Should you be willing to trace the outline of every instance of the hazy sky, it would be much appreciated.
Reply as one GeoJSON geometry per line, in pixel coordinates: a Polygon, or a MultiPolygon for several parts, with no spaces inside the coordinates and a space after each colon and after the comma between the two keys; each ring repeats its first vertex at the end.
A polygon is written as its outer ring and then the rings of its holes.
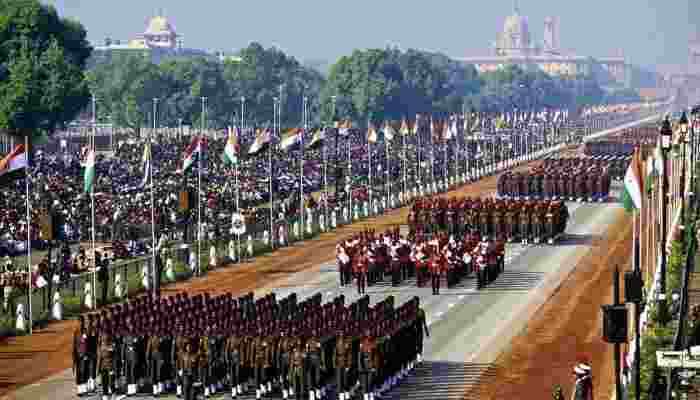
{"type": "MultiPolygon", "coordinates": [[[[484,54],[502,28],[505,17],[513,12],[513,0],[435,0],[418,2],[414,0],[355,0],[349,1],[327,0],[255,0],[251,1],[231,0],[43,0],[57,7],[60,14],[77,18],[86,26],[90,40],[101,43],[105,37],[124,40],[144,31],[148,17],[163,9],[183,39],[185,47],[232,51],[245,46],[252,41],[257,41],[266,47],[273,45],[302,60],[316,59],[332,61],[356,48],[379,47],[394,44],[402,48],[416,48],[439,51],[454,57],[484,54]]],[[[521,13],[529,18],[531,34],[536,42],[542,42],[543,21],[546,16],[559,17],[561,46],[584,56],[617,55],[621,49],[632,63],[643,65],[686,63],[687,43],[691,30],[688,3],[700,0],[665,1],[661,0],[518,0],[521,13]]]]}

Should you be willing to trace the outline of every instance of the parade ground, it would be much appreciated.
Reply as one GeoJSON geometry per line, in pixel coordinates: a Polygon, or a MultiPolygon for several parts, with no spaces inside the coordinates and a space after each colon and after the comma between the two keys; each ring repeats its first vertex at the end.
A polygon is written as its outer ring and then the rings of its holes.
{"type": "MultiPolygon", "coordinates": [[[[561,337],[557,332],[566,329],[577,331],[578,325],[590,342],[602,344],[597,323],[599,306],[593,315],[585,314],[581,318],[560,307],[580,302],[598,306],[606,293],[594,288],[596,281],[572,289],[579,295],[563,299],[562,293],[580,273],[592,274],[591,270],[603,266],[591,262],[591,254],[604,260],[609,242],[625,231],[625,214],[617,203],[601,204],[569,203],[571,217],[565,238],[554,246],[511,244],[507,247],[505,272],[489,287],[477,292],[474,279],[466,279],[453,288],[441,290],[441,296],[432,296],[429,287],[417,288],[413,280],[396,287],[386,283],[367,288],[371,302],[392,294],[399,305],[417,295],[426,312],[430,331],[424,354],[425,362],[397,388],[383,398],[486,398],[492,392],[496,398],[503,398],[502,392],[512,387],[540,386],[538,393],[550,387],[527,373],[543,352],[549,363],[533,366],[545,376],[564,379],[553,383],[568,384],[571,379],[570,368],[579,350],[576,335],[561,337]],[[551,364],[551,359],[562,352],[571,352],[570,365],[551,364]],[[530,352],[535,343],[563,348],[556,351],[551,350],[530,352]],[[544,312],[546,321],[539,332],[533,324],[539,324],[544,312]],[[551,343],[545,343],[532,337],[541,334],[551,343]],[[555,310],[569,314],[553,316],[555,310]],[[565,372],[552,374],[558,368],[565,372]]],[[[355,287],[339,287],[334,248],[341,238],[370,226],[377,230],[405,223],[407,212],[405,208],[382,216],[345,227],[316,239],[258,258],[246,264],[214,271],[205,277],[168,287],[165,291],[166,295],[179,291],[220,293],[232,291],[236,296],[253,290],[257,296],[273,291],[282,297],[294,291],[302,298],[321,292],[326,300],[343,292],[348,303],[358,298],[355,287]]],[[[71,366],[71,337],[75,322],[63,322],[35,332],[34,337],[8,338],[1,349],[0,380],[5,399],[71,399],[75,397],[71,366]]],[[[495,194],[496,177],[490,177],[455,191],[449,195],[491,196],[495,194]]],[[[593,358],[594,367],[604,364],[604,359],[593,358]]],[[[600,373],[607,379],[612,375],[600,373]]]]}

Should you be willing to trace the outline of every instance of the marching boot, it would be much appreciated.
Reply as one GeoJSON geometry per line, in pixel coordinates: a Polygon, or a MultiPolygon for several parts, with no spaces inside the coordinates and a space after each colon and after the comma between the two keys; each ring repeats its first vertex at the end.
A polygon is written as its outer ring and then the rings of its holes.
{"type": "Polygon", "coordinates": [[[237,397],[237,392],[235,387],[234,386],[231,390],[231,398],[234,399],[237,397]]]}
{"type": "Polygon", "coordinates": [[[288,398],[288,391],[285,389],[283,389],[282,392],[283,396],[283,400],[287,400],[288,398]]]}
{"type": "Polygon", "coordinates": [[[312,390],[310,390],[309,393],[309,400],[315,400],[315,392],[312,390]]]}
{"type": "Polygon", "coordinates": [[[236,390],[238,394],[243,394],[242,386],[243,385],[239,384],[236,386],[236,390]]]}
{"type": "Polygon", "coordinates": [[[207,398],[210,396],[210,388],[207,386],[205,386],[204,391],[204,397],[207,398]]]}
{"type": "Polygon", "coordinates": [[[367,393],[366,392],[363,396],[363,400],[370,400],[369,398],[369,394],[367,393]]]}
{"type": "Polygon", "coordinates": [[[267,384],[267,388],[266,393],[271,393],[272,391],[272,386],[271,382],[268,382],[267,384]]]}
{"type": "Polygon", "coordinates": [[[316,400],[320,400],[322,399],[321,392],[319,389],[316,389],[315,392],[315,396],[316,400]]]}
{"type": "Polygon", "coordinates": [[[261,399],[261,394],[260,389],[256,389],[256,397],[254,398],[258,399],[261,399]]]}
{"type": "Polygon", "coordinates": [[[181,385],[177,385],[176,388],[176,396],[178,397],[182,396],[182,387],[181,385]]]}

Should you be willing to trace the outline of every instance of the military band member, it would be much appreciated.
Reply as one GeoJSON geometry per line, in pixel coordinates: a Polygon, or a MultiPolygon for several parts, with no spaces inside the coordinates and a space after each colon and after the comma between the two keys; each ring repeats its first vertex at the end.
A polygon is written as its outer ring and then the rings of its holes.
{"type": "Polygon", "coordinates": [[[439,295],[440,283],[440,278],[442,266],[441,267],[442,262],[441,258],[437,252],[430,258],[429,265],[429,270],[431,275],[432,289],[432,295],[439,295]]]}
{"type": "Polygon", "coordinates": [[[358,295],[364,295],[366,290],[367,278],[368,263],[366,254],[367,248],[365,247],[361,253],[357,256],[357,260],[354,266],[357,281],[358,291],[358,295]]]}
{"type": "Polygon", "coordinates": [[[89,365],[88,342],[88,335],[85,317],[81,315],[79,328],[75,330],[73,340],[74,349],[73,350],[73,371],[75,375],[78,396],[85,396],[88,392],[87,382],[89,378],[89,365]]]}
{"type": "Polygon", "coordinates": [[[102,400],[108,400],[115,390],[115,376],[114,359],[115,349],[113,339],[113,333],[110,328],[110,331],[105,330],[100,336],[97,358],[97,365],[101,377],[102,391],[102,400]]]}

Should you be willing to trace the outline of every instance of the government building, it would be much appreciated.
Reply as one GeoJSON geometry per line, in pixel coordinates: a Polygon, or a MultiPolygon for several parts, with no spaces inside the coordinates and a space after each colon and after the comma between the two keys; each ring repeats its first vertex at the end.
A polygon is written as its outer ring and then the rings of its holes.
{"type": "Polygon", "coordinates": [[[503,29],[492,46],[488,54],[457,58],[457,60],[474,65],[479,72],[495,71],[508,65],[517,65],[526,70],[539,69],[551,75],[570,76],[585,74],[608,75],[604,77],[618,84],[625,85],[628,78],[628,66],[625,61],[624,57],[606,57],[602,58],[576,55],[562,50],[559,40],[559,25],[557,19],[552,17],[546,18],[544,22],[544,40],[540,44],[535,44],[531,36],[527,17],[520,15],[517,5],[512,15],[506,18],[503,29]]]}
{"type": "Polygon", "coordinates": [[[154,64],[170,59],[201,57],[223,61],[232,57],[219,52],[210,52],[203,50],[183,47],[182,37],[177,33],[168,18],[161,14],[150,18],[145,31],[129,40],[117,40],[110,38],[106,38],[103,44],[94,46],[92,64],[109,61],[112,56],[119,54],[129,54],[140,55],[150,59],[154,64]]]}

